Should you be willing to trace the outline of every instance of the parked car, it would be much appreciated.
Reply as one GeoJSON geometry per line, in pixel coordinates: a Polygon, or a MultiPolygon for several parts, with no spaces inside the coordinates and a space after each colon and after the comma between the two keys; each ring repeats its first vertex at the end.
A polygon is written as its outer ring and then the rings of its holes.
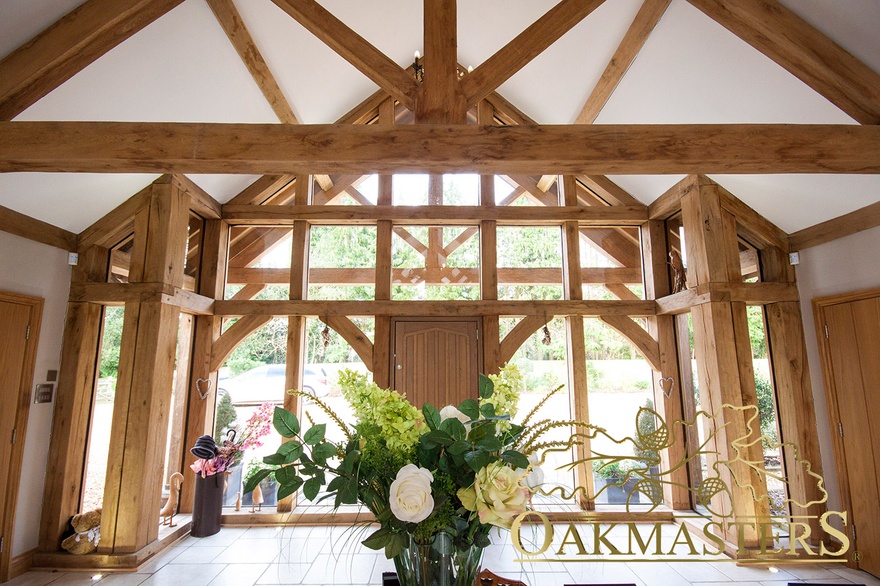
{"type": "MultiPolygon", "coordinates": [[[[257,367],[239,375],[222,381],[218,386],[229,394],[233,406],[253,406],[268,402],[281,405],[284,399],[286,370],[285,364],[270,364],[257,367]]],[[[315,397],[322,397],[328,395],[330,391],[330,386],[325,372],[318,366],[307,366],[304,371],[302,390],[315,397]]]]}

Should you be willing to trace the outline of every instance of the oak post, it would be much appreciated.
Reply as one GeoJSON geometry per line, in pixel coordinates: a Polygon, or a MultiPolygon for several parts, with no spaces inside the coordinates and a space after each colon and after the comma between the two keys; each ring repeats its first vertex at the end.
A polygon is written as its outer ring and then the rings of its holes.
{"type": "MultiPolygon", "coordinates": [[[[377,220],[377,231],[375,283],[375,300],[391,300],[392,266],[393,225],[390,220],[377,220]]],[[[376,315],[374,319],[373,368],[373,381],[381,388],[390,388],[392,383],[391,360],[391,315],[376,315]]],[[[393,175],[383,174],[378,177],[379,185],[376,205],[392,206],[393,202],[393,175]]],[[[379,107],[379,124],[390,125],[394,123],[394,101],[388,98],[379,107]]]]}
{"type": "MultiPolygon", "coordinates": [[[[179,324],[180,307],[159,301],[133,301],[127,303],[120,352],[120,361],[102,516],[100,553],[129,553],[138,551],[157,538],[164,458],[167,436],[175,353],[179,324]]],[[[190,197],[175,184],[163,178],[153,184],[150,205],[135,220],[135,245],[132,255],[132,265],[143,250],[143,269],[130,272],[129,278],[141,276],[144,283],[160,283],[177,287],[182,287],[190,197]]]]}
{"type": "MultiPolygon", "coordinates": [[[[695,350],[700,380],[700,394],[702,408],[718,417],[706,422],[707,432],[715,432],[714,454],[708,457],[708,470],[712,473],[716,464],[729,462],[718,466],[719,477],[729,490],[731,511],[723,501],[723,492],[713,496],[713,510],[721,514],[733,514],[735,520],[769,515],[765,480],[759,474],[746,466],[742,458],[758,462],[763,466],[763,454],[760,441],[755,441],[760,430],[748,430],[747,419],[758,416],[754,410],[743,411],[742,406],[757,405],[756,391],[745,305],[740,302],[713,301],[692,308],[695,350]],[[753,442],[739,455],[730,443],[737,440],[753,442]]],[[[696,187],[682,198],[682,215],[687,249],[689,286],[741,282],[735,218],[722,208],[719,191],[711,181],[699,178],[696,187]]],[[[751,547],[758,545],[758,535],[753,525],[745,524],[741,536],[729,522],[723,537],[741,546],[751,547]]]]}
{"type": "MultiPolygon", "coordinates": [[[[295,221],[292,230],[291,259],[289,299],[294,300],[302,300],[307,298],[308,280],[309,240],[310,225],[305,221],[295,221]]],[[[306,316],[292,315],[288,317],[286,357],[286,379],[285,390],[301,389],[306,357],[306,316]]],[[[296,187],[294,199],[296,205],[307,205],[311,203],[314,182],[312,175],[304,174],[297,175],[296,187]]],[[[283,400],[284,408],[295,413],[299,413],[301,402],[298,396],[285,393],[283,400]]],[[[295,495],[291,495],[277,502],[277,512],[289,512],[295,504],[295,495]]]]}
{"type": "MultiPolygon", "coordinates": [[[[101,337],[103,308],[98,304],[79,302],[69,302],[65,321],[59,378],[56,396],[49,449],[40,528],[39,551],[48,553],[60,550],[61,535],[67,530],[69,517],[79,512],[88,442],[90,411],[97,372],[96,357],[101,337]]],[[[73,271],[72,282],[106,282],[109,251],[105,248],[94,246],[81,253],[80,263],[73,271]]]]}
{"type": "MultiPolygon", "coordinates": [[[[653,371],[653,377],[655,410],[672,430],[675,422],[683,420],[682,397],[682,380],[679,372],[674,320],[674,316],[659,316],[647,318],[648,333],[659,343],[661,371],[653,371]],[[673,386],[668,385],[671,378],[673,386]]],[[[641,229],[645,293],[646,299],[654,299],[665,296],[671,292],[667,267],[667,246],[665,221],[648,221],[641,229]]],[[[691,508],[686,468],[682,467],[671,474],[668,483],[664,483],[664,501],[671,509],[686,510],[691,508]]],[[[662,470],[670,470],[686,459],[685,439],[682,434],[676,434],[674,444],[660,453],[662,470]]]]}
{"type": "MultiPolygon", "coordinates": [[[[216,408],[218,381],[217,371],[211,369],[211,351],[214,343],[221,335],[223,318],[219,316],[195,316],[186,426],[184,445],[183,473],[187,479],[186,469],[196,460],[189,450],[201,435],[212,434],[216,408]]],[[[223,220],[206,219],[204,226],[203,251],[200,267],[199,293],[214,299],[222,299],[224,295],[224,283],[228,251],[229,227],[223,220]]],[[[194,481],[184,481],[180,495],[180,513],[192,513],[194,494],[194,481]]]]}
{"type": "MultiPolygon", "coordinates": [[[[806,515],[813,518],[806,520],[810,525],[812,539],[821,540],[823,533],[817,519],[824,511],[823,495],[819,490],[815,478],[806,474],[805,467],[798,463],[797,459],[809,461],[813,473],[822,475],[822,465],[816,420],[800,305],[793,301],[768,304],[764,306],[771,371],[777,407],[781,441],[795,444],[798,448],[797,456],[791,445],[785,445],[783,463],[785,475],[788,480],[788,498],[801,506],[792,505],[792,514],[806,515]]],[[[763,280],[771,282],[794,282],[794,272],[784,251],[774,247],[761,250],[763,280]]]]}
{"type": "MultiPolygon", "coordinates": [[[[589,422],[588,379],[585,346],[584,317],[577,315],[566,317],[568,369],[569,386],[571,390],[573,417],[578,421],[589,422]]],[[[565,300],[583,300],[583,295],[580,256],[580,230],[577,222],[563,222],[562,229],[563,268],[563,290],[565,300]]],[[[575,476],[576,486],[583,488],[589,496],[594,495],[594,485],[592,472],[590,440],[585,437],[577,448],[577,460],[582,462],[577,466],[575,476]]],[[[577,206],[577,184],[574,176],[566,175],[557,184],[563,187],[560,194],[560,205],[577,206]]],[[[587,510],[594,510],[595,502],[590,499],[580,501],[580,506],[587,510]]]]}

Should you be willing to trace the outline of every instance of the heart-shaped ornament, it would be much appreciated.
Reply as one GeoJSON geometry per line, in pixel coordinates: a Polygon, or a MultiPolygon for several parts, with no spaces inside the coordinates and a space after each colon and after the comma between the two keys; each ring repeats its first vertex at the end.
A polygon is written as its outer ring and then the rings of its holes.
{"type": "Polygon", "coordinates": [[[675,380],[671,377],[667,377],[659,379],[659,385],[664,395],[667,399],[671,397],[672,391],[675,385],[675,380]]]}
{"type": "Polygon", "coordinates": [[[206,400],[209,393],[210,393],[213,383],[212,379],[200,379],[202,378],[196,380],[196,388],[197,392],[202,400],[206,400]],[[204,385],[204,392],[202,389],[204,385]]]}

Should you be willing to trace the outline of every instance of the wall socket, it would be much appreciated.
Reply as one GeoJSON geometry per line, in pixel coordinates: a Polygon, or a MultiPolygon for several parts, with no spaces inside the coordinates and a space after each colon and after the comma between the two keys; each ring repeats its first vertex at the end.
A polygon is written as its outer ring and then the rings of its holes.
{"type": "Polygon", "coordinates": [[[790,252],[789,255],[789,259],[790,265],[798,265],[800,261],[799,260],[799,252],[790,252]]]}
{"type": "Polygon", "coordinates": [[[68,255],[68,265],[72,266],[76,266],[78,263],[78,253],[76,252],[69,252],[68,255]]]}

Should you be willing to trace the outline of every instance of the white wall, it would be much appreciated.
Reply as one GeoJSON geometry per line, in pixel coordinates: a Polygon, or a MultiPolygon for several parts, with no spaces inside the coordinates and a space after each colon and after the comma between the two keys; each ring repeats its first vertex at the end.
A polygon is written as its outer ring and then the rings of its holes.
{"type": "Polygon", "coordinates": [[[828,509],[840,510],[840,504],[837,475],[831,440],[831,432],[812,308],[812,302],[814,298],[880,287],[880,226],[821,245],[800,251],[800,263],[796,269],[805,333],[807,350],[823,465],[823,473],[829,493],[828,509]]]}
{"type": "MultiPolygon", "coordinates": [[[[0,231],[0,290],[43,298],[45,300],[34,375],[34,385],[46,382],[47,370],[59,370],[61,346],[71,270],[67,263],[67,252],[0,231]]],[[[15,556],[37,547],[38,542],[40,516],[54,403],[34,404],[31,400],[24,450],[22,474],[19,490],[11,555],[15,556]]]]}

